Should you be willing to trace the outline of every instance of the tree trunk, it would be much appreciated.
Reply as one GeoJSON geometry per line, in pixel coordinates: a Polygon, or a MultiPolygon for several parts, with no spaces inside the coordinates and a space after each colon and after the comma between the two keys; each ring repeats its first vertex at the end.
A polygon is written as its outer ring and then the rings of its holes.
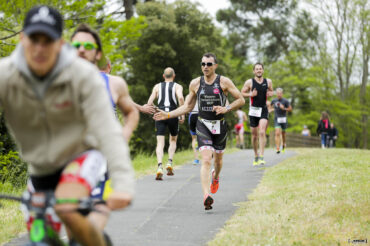
{"type": "Polygon", "coordinates": [[[133,0],[123,0],[124,8],[125,8],[125,12],[126,20],[129,20],[133,15],[133,0]]]}

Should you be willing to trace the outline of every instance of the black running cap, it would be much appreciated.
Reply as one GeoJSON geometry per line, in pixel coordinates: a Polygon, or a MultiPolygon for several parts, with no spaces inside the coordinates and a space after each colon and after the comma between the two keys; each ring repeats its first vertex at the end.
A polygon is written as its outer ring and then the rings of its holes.
{"type": "Polygon", "coordinates": [[[25,34],[29,36],[36,33],[42,33],[46,35],[55,40],[61,38],[63,29],[63,18],[61,14],[57,10],[52,8],[48,6],[42,5],[43,6],[38,6],[31,9],[27,14],[24,23],[23,30],[25,34]]]}

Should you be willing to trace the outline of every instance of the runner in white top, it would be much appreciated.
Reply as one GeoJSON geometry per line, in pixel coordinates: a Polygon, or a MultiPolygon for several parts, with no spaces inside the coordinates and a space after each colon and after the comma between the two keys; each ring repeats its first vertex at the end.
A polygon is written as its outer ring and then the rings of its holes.
{"type": "Polygon", "coordinates": [[[243,149],[245,148],[244,139],[244,122],[247,121],[247,117],[245,112],[244,112],[241,108],[236,111],[236,117],[238,118],[238,122],[234,127],[236,135],[236,143],[237,147],[243,149]]]}

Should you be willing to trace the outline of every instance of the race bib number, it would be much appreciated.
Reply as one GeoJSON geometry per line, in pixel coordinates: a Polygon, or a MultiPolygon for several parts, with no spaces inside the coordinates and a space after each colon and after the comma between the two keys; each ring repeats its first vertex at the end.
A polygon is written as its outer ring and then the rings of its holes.
{"type": "Polygon", "coordinates": [[[277,120],[278,123],[286,123],[286,117],[278,117],[277,120]]]}
{"type": "Polygon", "coordinates": [[[260,117],[261,117],[262,111],[262,107],[256,107],[250,106],[249,111],[249,116],[260,117]]]}
{"type": "Polygon", "coordinates": [[[202,123],[209,129],[212,134],[220,134],[220,129],[221,123],[220,125],[220,120],[214,120],[212,121],[201,119],[202,123]]]}

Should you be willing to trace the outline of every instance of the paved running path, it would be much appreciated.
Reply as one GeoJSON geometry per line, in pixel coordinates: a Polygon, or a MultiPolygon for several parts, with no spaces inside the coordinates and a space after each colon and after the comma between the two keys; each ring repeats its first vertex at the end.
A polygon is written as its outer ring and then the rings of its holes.
{"type": "MultiPolygon", "coordinates": [[[[258,184],[265,169],[274,165],[295,154],[291,151],[287,151],[283,154],[278,155],[270,148],[265,153],[266,166],[252,167],[253,151],[249,149],[224,155],[224,165],[220,177],[220,186],[218,192],[213,195],[214,200],[213,209],[208,211],[204,210],[200,181],[200,165],[195,166],[190,164],[175,168],[175,176],[164,176],[164,181],[156,181],[153,175],[143,177],[137,181],[137,194],[131,207],[123,211],[112,213],[106,230],[112,239],[114,244],[118,246],[124,245],[177,246],[204,245],[213,238],[218,231],[233,214],[237,208],[234,203],[245,201],[248,195],[258,184]]],[[[19,239],[7,245],[19,245],[19,239]]]]}

